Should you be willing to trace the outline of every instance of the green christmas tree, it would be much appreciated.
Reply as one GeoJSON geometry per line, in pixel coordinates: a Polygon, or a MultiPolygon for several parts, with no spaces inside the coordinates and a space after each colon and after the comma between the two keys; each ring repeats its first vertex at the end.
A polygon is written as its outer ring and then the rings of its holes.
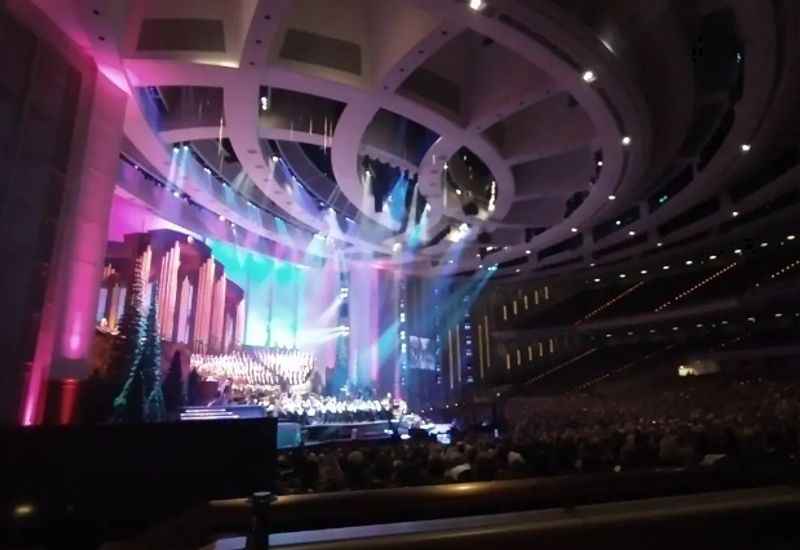
{"type": "Polygon", "coordinates": [[[136,260],[132,282],[127,293],[125,306],[119,327],[119,335],[114,339],[108,370],[106,377],[111,388],[115,395],[119,392],[128,379],[131,371],[137,362],[141,349],[141,342],[143,333],[142,306],[142,269],[141,260],[136,260]]]}
{"type": "MultiPolygon", "coordinates": [[[[128,377],[120,393],[114,401],[114,421],[132,423],[164,421],[166,414],[161,386],[160,365],[161,360],[160,341],[157,318],[158,314],[157,300],[158,296],[158,285],[154,284],[151,296],[151,304],[143,328],[140,321],[140,335],[137,340],[139,344],[133,354],[134,360],[129,369],[128,377]]],[[[132,302],[141,303],[141,284],[134,283],[134,292],[139,296],[132,298],[132,302]]],[[[140,282],[138,264],[136,278],[140,282]]]]}
{"type": "Polygon", "coordinates": [[[154,283],[151,295],[151,302],[144,330],[144,338],[141,355],[139,359],[139,367],[142,377],[145,400],[143,421],[148,422],[160,422],[166,420],[166,409],[162,390],[161,375],[161,351],[158,321],[158,284],[154,283]]]}

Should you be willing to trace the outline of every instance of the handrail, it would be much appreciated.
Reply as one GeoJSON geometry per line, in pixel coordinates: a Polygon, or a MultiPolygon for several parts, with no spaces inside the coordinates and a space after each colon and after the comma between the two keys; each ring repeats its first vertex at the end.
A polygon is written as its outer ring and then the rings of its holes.
{"type": "MultiPolygon", "coordinates": [[[[568,508],[599,503],[692,494],[765,485],[776,482],[775,476],[756,472],[740,472],[730,475],[704,470],[687,470],[675,468],[650,471],[564,476],[518,480],[453,484],[391,489],[279,496],[270,507],[270,532],[284,532],[408,521],[419,521],[560,507],[568,508]]],[[[137,547],[150,548],[197,549],[222,537],[246,534],[251,529],[253,510],[250,499],[233,499],[222,501],[212,501],[188,511],[172,521],[149,530],[137,539],[137,547]]]]}

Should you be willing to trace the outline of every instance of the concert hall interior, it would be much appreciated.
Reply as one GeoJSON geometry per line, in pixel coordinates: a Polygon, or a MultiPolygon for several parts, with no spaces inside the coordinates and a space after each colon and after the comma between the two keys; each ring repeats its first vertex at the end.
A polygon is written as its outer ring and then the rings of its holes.
{"type": "MultiPolygon", "coordinates": [[[[153,433],[176,462],[209,435],[186,439],[204,429],[219,435],[197,472],[228,446],[232,457],[255,453],[237,448],[250,425],[268,431],[268,490],[280,495],[571,475],[658,473],[664,467],[701,469],[725,457],[743,465],[798,465],[800,435],[800,292],[800,2],[785,0],[614,1],[540,0],[3,0],[0,4],[0,138],[2,269],[0,424],[22,442],[4,446],[22,455],[30,437],[79,432],[89,446],[67,445],[70,464],[95,464],[89,448],[114,448],[118,468],[132,460],[119,433],[153,433]]],[[[760,477],[743,475],[726,485],[701,484],[704,490],[753,488],[760,477]]],[[[677,483],[653,496],[674,497],[692,492],[677,483]]],[[[32,455],[28,468],[67,450],[32,455]]],[[[619,502],[635,493],[613,492],[604,502],[619,502]]],[[[418,520],[444,517],[420,510],[418,520]]],[[[218,498],[247,496],[225,489],[218,498]]]]}

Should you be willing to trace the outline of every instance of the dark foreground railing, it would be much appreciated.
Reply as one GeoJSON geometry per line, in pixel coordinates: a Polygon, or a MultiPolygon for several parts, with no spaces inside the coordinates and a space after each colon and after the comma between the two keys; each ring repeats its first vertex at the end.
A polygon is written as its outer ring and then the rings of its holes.
{"type": "MultiPolygon", "coordinates": [[[[671,469],[656,471],[557,477],[522,480],[430,486],[395,489],[286,496],[270,499],[262,495],[257,500],[262,503],[258,514],[254,514],[253,499],[214,501],[194,509],[171,521],[146,532],[136,541],[144,548],[196,549],[220,538],[248,534],[251,548],[265,547],[268,533],[283,533],[407,522],[420,522],[551,509],[571,510],[582,506],[716,492],[775,484],[776,478],[789,479],[786,472],[737,471],[728,473],[671,469]]],[[[787,489],[779,503],[791,507],[800,505],[800,494],[787,489]]],[[[500,534],[494,529],[482,534],[484,538],[500,534]]],[[[424,538],[434,536],[429,532],[413,535],[424,538]]],[[[629,504],[624,514],[633,513],[629,504]]],[[[356,547],[345,544],[341,548],[356,547]]]]}

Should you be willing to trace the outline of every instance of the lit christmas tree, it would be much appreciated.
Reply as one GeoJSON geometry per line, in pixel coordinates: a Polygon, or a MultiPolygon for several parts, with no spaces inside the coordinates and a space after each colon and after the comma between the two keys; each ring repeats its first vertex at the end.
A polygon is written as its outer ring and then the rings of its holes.
{"type": "Polygon", "coordinates": [[[124,310],[119,327],[119,335],[114,339],[108,370],[106,377],[111,385],[114,395],[118,393],[129,377],[131,370],[138,360],[141,349],[141,342],[143,334],[142,303],[142,270],[141,259],[136,261],[132,282],[128,291],[124,310]]]}
{"type": "Polygon", "coordinates": [[[143,421],[148,422],[160,422],[166,420],[166,410],[161,383],[161,351],[158,321],[158,284],[154,283],[151,295],[151,302],[144,330],[144,337],[141,355],[139,361],[139,369],[142,374],[143,386],[145,399],[143,421]]]}

